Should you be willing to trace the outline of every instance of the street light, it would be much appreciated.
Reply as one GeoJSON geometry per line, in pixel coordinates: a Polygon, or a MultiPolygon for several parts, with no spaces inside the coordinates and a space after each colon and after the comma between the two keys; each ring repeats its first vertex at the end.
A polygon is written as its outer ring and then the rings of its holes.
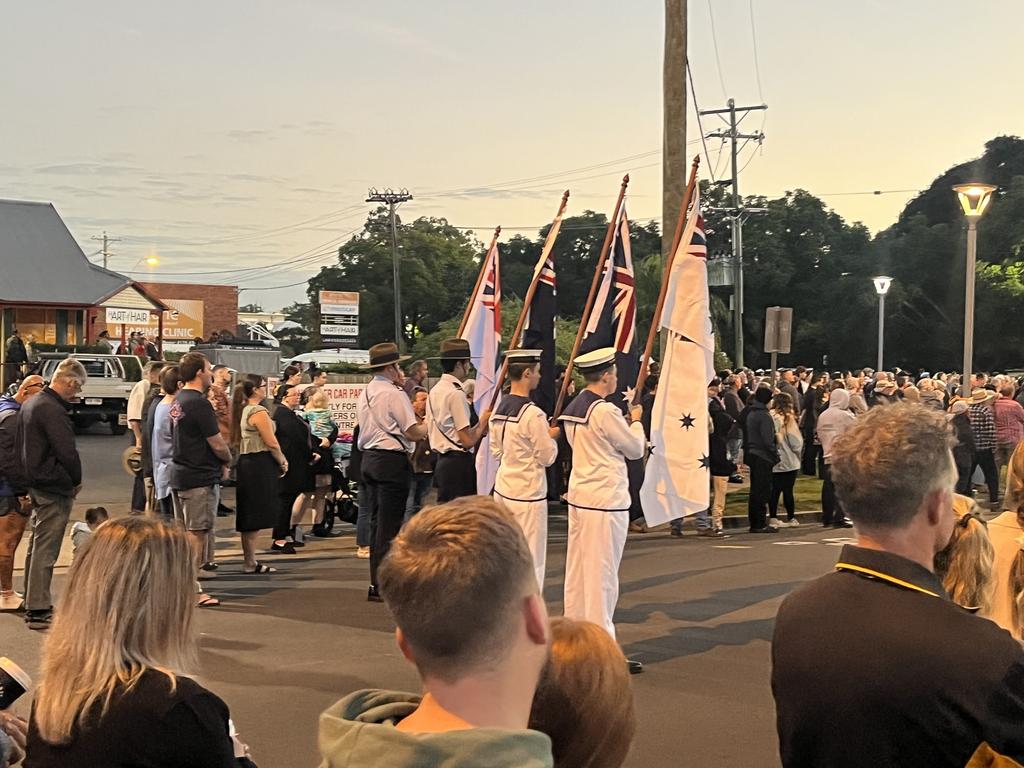
{"type": "Polygon", "coordinates": [[[884,371],[883,362],[884,330],[884,313],[885,297],[891,286],[893,278],[886,276],[878,276],[872,278],[876,292],[879,297],[878,343],[877,371],[884,371]]]}
{"type": "Polygon", "coordinates": [[[970,396],[973,358],[973,339],[976,261],[977,231],[977,221],[989,206],[995,186],[981,183],[971,183],[953,186],[968,222],[966,269],[963,363],[961,394],[965,398],[970,396]]]}

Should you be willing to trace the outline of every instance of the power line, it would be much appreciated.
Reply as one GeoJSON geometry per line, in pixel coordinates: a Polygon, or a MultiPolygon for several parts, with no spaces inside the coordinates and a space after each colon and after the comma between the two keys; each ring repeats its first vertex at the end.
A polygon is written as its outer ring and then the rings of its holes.
{"type": "Polygon", "coordinates": [[[717,69],[723,96],[727,93],[727,89],[724,80],[719,51],[716,32],[714,16],[711,0],[707,0],[708,9],[710,20],[711,32],[714,50],[717,69]]]}
{"type": "MultiPolygon", "coordinates": [[[[749,15],[751,34],[753,46],[753,57],[755,68],[756,81],[758,89],[759,99],[764,102],[763,92],[759,64],[758,48],[754,15],[753,0],[749,0],[749,15]]],[[[766,118],[767,111],[763,114],[766,118]]]]}
{"type": "Polygon", "coordinates": [[[695,90],[692,72],[687,56],[685,65],[690,87],[691,95],[693,99],[694,110],[696,114],[700,136],[701,144],[702,142],[705,158],[705,163],[708,169],[712,182],[715,182],[715,175],[713,170],[711,164],[700,112],[695,90]]]}

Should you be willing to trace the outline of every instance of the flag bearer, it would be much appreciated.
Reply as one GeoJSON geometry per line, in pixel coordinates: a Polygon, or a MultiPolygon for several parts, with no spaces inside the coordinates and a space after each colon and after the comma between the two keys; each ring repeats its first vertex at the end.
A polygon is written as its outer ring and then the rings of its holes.
{"type": "Polygon", "coordinates": [[[437,503],[443,503],[459,497],[477,494],[475,459],[473,450],[487,432],[490,413],[484,413],[476,424],[472,423],[470,405],[462,383],[469,376],[471,355],[469,341],[459,338],[442,340],[439,358],[443,372],[441,379],[429,392],[427,403],[427,422],[430,447],[437,456],[434,478],[438,491],[437,503]]]}
{"type": "Polygon", "coordinates": [[[546,469],[554,463],[558,452],[556,439],[560,433],[559,427],[549,427],[545,412],[532,401],[530,395],[541,382],[541,350],[511,350],[506,355],[511,393],[504,397],[490,420],[490,450],[500,462],[495,481],[494,495],[512,514],[523,531],[533,556],[539,588],[543,590],[545,571],[547,539],[547,486],[546,469]]]}
{"type": "Polygon", "coordinates": [[[641,459],[647,446],[641,420],[642,407],[632,406],[628,423],[619,407],[603,398],[619,391],[615,361],[616,349],[607,346],[575,358],[575,365],[585,379],[586,387],[572,402],[560,418],[565,427],[567,439],[573,451],[572,469],[567,496],[569,511],[568,541],[565,580],[564,612],[567,617],[591,621],[603,627],[614,638],[613,614],[619,594],[618,571],[629,524],[630,497],[626,460],[641,459]]]}

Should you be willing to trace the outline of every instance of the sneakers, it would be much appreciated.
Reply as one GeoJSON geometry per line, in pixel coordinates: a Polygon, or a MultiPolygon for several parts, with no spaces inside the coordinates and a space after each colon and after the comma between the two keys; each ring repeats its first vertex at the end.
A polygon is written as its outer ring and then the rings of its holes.
{"type": "Polygon", "coordinates": [[[683,537],[684,533],[681,526],[674,526],[670,528],[670,535],[673,537],[683,537]]]}
{"type": "Polygon", "coordinates": [[[798,519],[794,517],[794,518],[789,520],[784,523],[785,526],[792,528],[799,527],[800,524],[798,519]]]}
{"type": "Polygon", "coordinates": [[[27,611],[25,618],[27,627],[32,630],[42,631],[49,629],[52,619],[52,609],[27,611]]]}
{"type": "Polygon", "coordinates": [[[776,517],[769,517],[767,522],[767,526],[774,529],[778,529],[782,527],[786,527],[788,526],[776,517]]]}
{"type": "Polygon", "coordinates": [[[9,592],[0,592],[0,612],[6,612],[17,611],[22,607],[23,601],[23,596],[13,590],[9,592]]]}
{"type": "Polygon", "coordinates": [[[372,602],[382,603],[383,599],[379,592],[377,587],[371,585],[368,590],[367,601],[372,602]]]}
{"type": "Polygon", "coordinates": [[[637,519],[630,522],[628,528],[629,532],[640,533],[646,533],[648,530],[646,523],[643,519],[637,519]]]}
{"type": "Polygon", "coordinates": [[[360,559],[369,559],[371,555],[370,554],[370,547],[366,546],[367,547],[358,547],[355,556],[360,559]]]}

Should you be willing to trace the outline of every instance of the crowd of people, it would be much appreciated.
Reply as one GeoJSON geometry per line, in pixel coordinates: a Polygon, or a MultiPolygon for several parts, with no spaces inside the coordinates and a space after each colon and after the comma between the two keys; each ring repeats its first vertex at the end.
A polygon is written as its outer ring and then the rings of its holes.
{"type": "MultiPolygon", "coordinates": [[[[319,747],[324,766],[459,764],[534,766],[620,766],[626,758],[636,725],[629,675],[643,669],[618,646],[613,618],[618,596],[618,569],[634,509],[629,463],[643,460],[647,444],[642,406],[624,412],[607,398],[619,390],[613,349],[594,350],[573,361],[585,384],[553,425],[533,397],[540,381],[540,352],[519,349],[507,354],[508,389],[493,412],[472,407],[470,344],[449,338],[438,351],[442,377],[428,389],[426,361],[407,362],[393,343],[374,345],[366,368],[373,376],[359,397],[348,477],[358,486],[357,556],[369,560],[369,601],[385,603],[397,626],[397,645],[420,673],[423,692],[354,691],[321,715],[319,747]],[[569,448],[564,486],[569,522],[563,617],[549,618],[544,600],[549,482],[569,448]],[[478,496],[477,452],[486,449],[499,462],[491,496],[478,496]]],[[[700,535],[721,539],[727,487],[749,474],[748,526],[755,535],[799,526],[793,490],[800,473],[821,478],[822,524],[856,529],[857,545],[844,547],[836,573],[796,590],[780,611],[772,652],[781,755],[786,766],[887,764],[912,751],[927,765],[965,765],[971,757],[1024,759],[1024,745],[1010,725],[1021,716],[1024,622],[1024,414],[1018,381],[975,373],[966,398],[955,376],[864,371],[827,373],[796,369],[777,372],[723,371],[708,386],[710,506],[697,520],[700,535]],[[852,758],[844,749],[868,730],[878,737],[852,758]],[[844,713],[839,727],[814,715],[828,707],[844,713]],[[987,516],[972,491],[982,480],[988,491],[987,516]],[[925,732],[945,726],[944,743],[926,743],[925,732]],[[903,665],[879,687],[877,670],[903,665]],[[857,637],[858,654],[842,652],[857,637]]],[[[338,432],[322,390],[326,376],[289,367],[272,393],[261,376],[240,376],[192,351],[175,364],[151,361],[128,404],[139,468],[130,517],[112,517],[95,507],[71,531],[76,554],[61,601],[51,598],[52,574],[83,473],[66,407],[86,382],[85,370],[73,357],[60,363],[50,382],[28,375],[0,405],[0,610],[23,610],[28,627],[49,630],[30,722],[0,714],[0,746],[28,766],[122,764],[252,766],[223,701],[197,682],[193,611],[220,604],[202,583],[218,575],[212,537],[217,515],[234,514],[242,550],[240,573],[272,576],[278,568],[259,559],[261,533],[270,530],[266,550],[289,555],[305,544],[302,528],[319,521],[330,485],[338,432]],[[24,598],[13,590],[13,555],[31,517],[24,598]],[[224,484],[237,487],[234,511],[220,500],[224,484]]]]}

